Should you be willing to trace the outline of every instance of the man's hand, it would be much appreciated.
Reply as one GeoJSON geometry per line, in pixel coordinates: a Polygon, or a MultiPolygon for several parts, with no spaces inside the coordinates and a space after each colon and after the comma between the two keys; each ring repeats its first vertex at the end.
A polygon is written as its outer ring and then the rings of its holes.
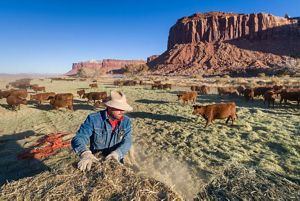
{"type": "Polygon", "coordinates": [[[110,153],[106,158],[106,160],[115,159],[113,160],[119,161],[119,155],[117,151],[114,151],[110,153]]]}
{"type": "Polygon", "coordinates": [[[85,170],[89,171],[91,168],[93,162],[96,162],[100,160],[98,159],[93,155],[91,151],[84,151],[80,156],[80,160],[78,164],[78,169],[82,170],[80,171],[85,171],[85,170]]]}

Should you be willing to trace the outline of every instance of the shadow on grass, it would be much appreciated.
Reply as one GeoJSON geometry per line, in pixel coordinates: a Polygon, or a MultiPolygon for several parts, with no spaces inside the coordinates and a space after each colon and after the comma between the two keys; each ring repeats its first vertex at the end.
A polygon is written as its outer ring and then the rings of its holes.
{"type": "Polygon", "coordinates": [[[141,99],[139,100],[134,101],[138,103],[151,104],[166,104],[170,102],[165,101],[155,100],[141,99]]]}
{"type": "Polygon", "coordinates": [[[164,114],[155,114],[147,112],[131,112],[127,114],[129,115],[128,116],[132,118],[141,118],[146,119],[161,120],[170,122],[185,121],[189,121],[189,119],[179,116],[164,114]]]}
{"type": "Polygon", "coordinates": [[[17,156],[25,150],[17,141],[31,136],[35,133],[31,130],[14,134],[7,134],[0,137],[0,187],[7,181],[17,180],[26,177],[33,176],[41,172],[49,169],[49,167],[44,164],[40,161],[36,159],[18,159],[17,156]]]}
{"type": "Polygon", "coordinates": [[[8,110],[12,110],[10,106],[7,104],[0,104],[0,106],[8,110]]]}
{"type": "MultiPolygon", "coordinates": [[[[81,100],[74,99],[76,100],[73,101],[73,107],[74,111],[77,110],[94,110],[94,106],[86,103],[88,102],[81,100]]],[[[48,111],[54,110],[52,106],[48,103],[43,103],[39,105],[34,101],[30,101],[28,105],[31,107],[39,110],[48,111]]],[[[92,101],[91,103],[93,103],[92,101]]]]}

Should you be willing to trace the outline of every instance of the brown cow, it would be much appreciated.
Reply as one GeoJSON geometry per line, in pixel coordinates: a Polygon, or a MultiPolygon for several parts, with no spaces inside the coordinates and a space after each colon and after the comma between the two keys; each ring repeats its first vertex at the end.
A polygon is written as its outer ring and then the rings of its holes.
{"type": "Polygon", "coordinates": [[[151,89],[159,89],[160,84],[155,84],[155,83],[151,85],[151,89]]]}
{"type": "Polygon", "coordinates": [[[52,99],[53,98],[57,100],[73,100],[73,96],[74,97],[72,93],[59,93],[61,94],[57,94],[53,97],[49,97],[48,100],[52,99]]]}
{"type": "Polygon", "coordinates": [[[229,95],[238,96],[239,94],[239,92],[233,87],[219,87],[217,88],[219,95],[229,95]]]}
{"type": "Polygon", "coordinates": [[[177,95],[178,97],[178,101],[183,101],[183,104],[188,103],[190,101],[193,103],[195,103],[197,99],[197,94],[198,96],[197,92],[193,91],[191,92],[186,92],[182,94],[177,95]]]}
{"type": "Polygon", "coordinates": [[[49,100],[49,97],[55,97],[56,94],[53,92],[48,92],[46,93],[42,93],[31,95],[30,96],[30,100],[34,100],[38,101],[39,106],[41,104],[42,104],[43,101],[45,101],[49,100]]]}
{"type": "Polygon", "coordinates": [[[95,100],[94,101],[95,104],[96,100],[100,100],[102,101],[102,100],[107,98],[108,96],[107,97],[107,92],[90,92],[85,94],[84,94],[82,98],[86,98],[88,99],[87,102],[88,104],[91,100],[95,100]]]}
{"type": "Polygon", "coordinates": [[[13,95],[9,95],[6,99],[8,105],[14,110],[16,110],[16,106],[20,111],[20,104],[22,104],[26,105],[27,103],[26,99],[13,95]]]}
{"type": "Polygon", "coordinates": [[[2,98],[6,98],[11,95],[18,96],[24,98],[26,98],[28,94],[26,89],[21,89],[17,90],[11,89],[12,90],[0,91],[0,99],[2,98]]]}
{"type": "Polygon", "coordinates": [[[92,88],[98,88],[98,84],[96,83],[92,83],[94,84],[90,84],[88,85],[92,88]]]}
{"type": "Polygon", "coordinates": [[[246,88],[246,87],[242,85],[240,86],[239,86],[236,88],[240,95],[244,95],[244,92],[246,88]]]}
{"type": "Polygon", "coordinates": [[[244,91],[244,96],[246,100],[247,101],[252,100],[253,102],[254,98],[254,89],[252,88],[246,88],[244,91]]]}
{"type": "Polygon", "coordinates": [[[274,87],[255,87],[254,90],[254,97],[259,96],[263,96],[265,93],[266,92],[269,90],[270,90],[274,87]]]}
{"type": "Polygon", "coordinates": [[[0,99],[2,98],[6,98],[11,95],[17,96],[19,97],[26,98],[28,94],[26,89],[20,89],[16,90],[12,89],[11,90],[1,91],[0,94],[0,99]]]}
{"type": "Polygon", "coordinates": [[[80,98],[85,94],[85,90],[83,89],[78,91],[77,90],[77,94],[78,94],[80,98]]]}
{"type": "Polygon", "coordinates": [[[26,89],[20,89],[18,90],[11,90],[13,91],[9,94],[11,95],[18,96],[18,97],[27,98],[27,96],[28,94],[26,89]]]}
{"type": "Polygon", "coordinates": [[[101,107],[105,107],[104,103],[100,101],[96,101],[94,104],[94,107],[97,108],[101,107]]]}
{"type": "Polygon", "coordinates": [[[31,88],[36,92],[41,91],[45,92],[45,87],[43,86],[32,86],[31,88]]]}
{"type": "Polygon", "coordinates": [[[119,80],[116,80],[113,82],[115,86],[122,86],[123,85],[123,81],[119,80]]]}
{"type": "Polygon", "coordinates": [[[269,90],[265,92],[264,97],[264,105],[266,101],[267,103],[268,101],[268,106],[269,108],[271,103],[273,104],[273,108],[274,108],[275,102],[276,96],[277,98],[277,93],[273,90],[269,90]]]}
{"type": "Polygon", "coordinates": [[[231,118],[232,122],[232,125],[235,119],[237,119],[236,108],[236,104],[233,102],[228,102],[230,103],[214,104],[205,106],[195,105],[193,107],[194,109],[193,114],[196,115],[202,115],[202,116],[206,121],[206,123],[205,128],[211,122],[216,119],[223,119],[227,118],[226,123],[226,125],[231,118]]]}
{"type": "Polygon", "coordinates": [[[67,108],[71,110],[73,110],[73,94],[69,93],[66,93],[62,94],[56,94],[53,98],[52,96],[48,98],[50,101],[50,105],[52,105],[55,110],[59,109],[60,108],[67,108]]]}
{"type": "Polygon", "coordinates": [[[124,82],[123,80],[123,85],[126,86],[133,86],[137,85],[138,82],[134,80],[125,80],[124,82]]]}
{"type": "Polygon", "coordinates": [[[199,94],[205,94],[203,95],[212,94],[217,94],[218,92],[216,87],[209,86],[205,85],[202,85],[200,88],[199,92],[201,93],[199,94]]]}
{"type": "Polygon", "coordinates": [[[150,88],[155,89],[171,89],[172,87],[172,85],[170,84],[152,84],[152,87],[150,88]]]}
{"type": "Polygon", "coordinates": [[[285,87],[281,85],[274,85],[273,88],[275,91],[278,91],[283,89],[285,87]]]}
{"type": "Polygon", "coordinates": [[[6,90],[4,91],[0,91],[0,100],[2,98],[6,98],[10,95],[13,90],[6,90]]]}
{"type": "Polygon", "coordinates": [[[192,86],[191,87],[191,91],[201,91],[201,87],[200,86],[196,86],[194,85],[192,86]]]}
{"type": "Polygon", "coordinates": [[[285,104],[287,104],[287,100],[294,101],[298,102],[297,103],[298,106],[300,102],[300,90],[299,88],[296,88],[292,89],[285,89],[279,92],[280,94],[281,99],[280,100],[280,106],[283,100],[285,104]]]}

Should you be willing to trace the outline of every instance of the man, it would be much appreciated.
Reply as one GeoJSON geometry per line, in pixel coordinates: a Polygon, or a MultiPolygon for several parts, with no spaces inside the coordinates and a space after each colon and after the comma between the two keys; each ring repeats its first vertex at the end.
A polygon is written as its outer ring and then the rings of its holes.
{"type": "Polygon", "coordinates": [[[99,152],[108,159],[114,159],[118,161],[123,163],[123,159],[129,150],[132,144],[131,139],[131,135],[132,131],[131,126],[131,122],[128,116],[124,115],[124,111],[131,111],[132,107],[127,103],[126,99],[125,94],[119,91],[112,91],[109,102],[103,103],[107,106],[106,110],[105,110],[90,114],[85,121],[81,126],[74,137],[71,142],[73,150],[80,155],[80,160],[78,164],[78,167],[81,171],[90,170],[93,162],[99,161],[93,154],[99,152]],[[85,147],[89,143],[89,148],[85,147]]]}

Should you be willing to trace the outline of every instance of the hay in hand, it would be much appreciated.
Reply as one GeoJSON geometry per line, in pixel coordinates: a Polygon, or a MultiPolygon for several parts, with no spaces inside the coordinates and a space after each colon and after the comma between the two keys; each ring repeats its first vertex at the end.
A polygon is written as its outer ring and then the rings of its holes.
{"type": "Polygon", "coordinates": [[[196,200],[300,200],[300,187],[299,185],[288,180],[280,175],[268,172],[258,169],[251,169],[243,167],[239,167],[235,165],[232,165],[225,169],[223,173],[215,178],[198,193],[196,200]]]}
{"type": "Polygon", "coordinates": [[[100,161],[99,164],[94,164],[91,171],[85,173],[80,171],[73,165],[68,165],[57,170],[42,173],[33,177],[24,178],[7,184],[1,187],[1,191],[0,200],[151,200],[183,200],[168,187],[162,183],[151,178],[147,178],[137,175],[130,169],[112,160],[107,161],[100,161]]]}

